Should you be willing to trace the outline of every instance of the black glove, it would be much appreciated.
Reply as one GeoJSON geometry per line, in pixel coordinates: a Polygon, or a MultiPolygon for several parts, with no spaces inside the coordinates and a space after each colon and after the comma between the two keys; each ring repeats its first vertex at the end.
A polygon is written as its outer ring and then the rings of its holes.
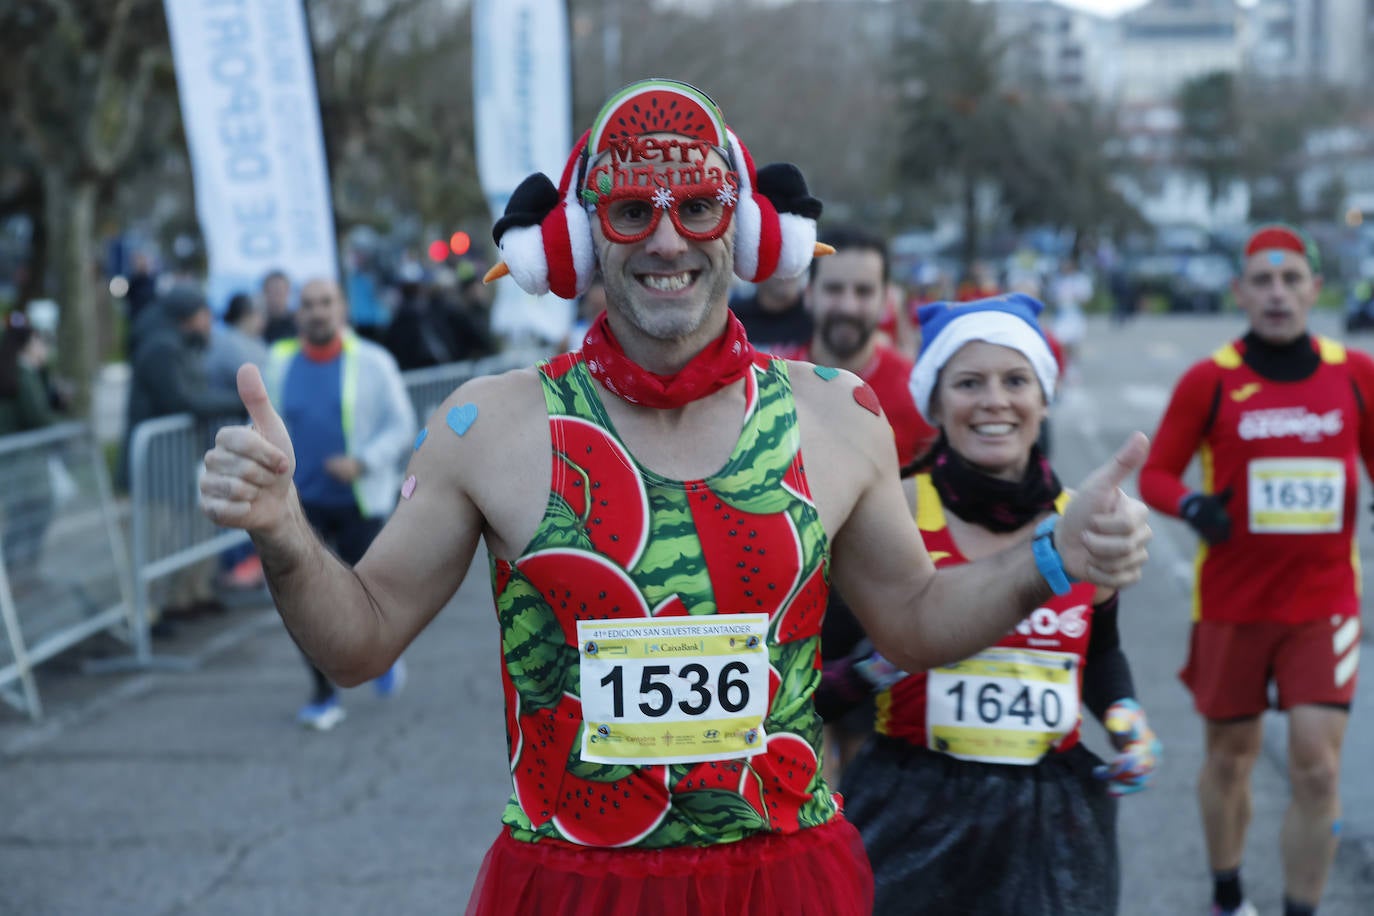
{"type": "Polygon", "coordinates": [[[1208,544],[1219,544],[1229,539],[1231,532],[1231,521],[1225,509],[1232,495],[1232,488],[1228,487],[1219,493],[1207,495],[1199,493],[1191,493],[1180,503],[1179,514],[1197,533],[1208,544]]]}

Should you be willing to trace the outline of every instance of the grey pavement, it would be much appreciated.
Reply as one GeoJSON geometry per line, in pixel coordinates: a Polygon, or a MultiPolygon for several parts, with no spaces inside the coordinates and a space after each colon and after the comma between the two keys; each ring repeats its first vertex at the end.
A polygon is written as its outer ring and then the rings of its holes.
{"type": "MultiPolygon", "coordinates": [[[[330,734],[305,733],[292,720],[309,687],[300,657],[270,608],[261,603],[190,627],[159,651],[193,662],[191,670],[96,676],[80,673],[79,655],[111,650],[98,641],[43,667],[42,688],[49,719],[37,725],[0,711],[0,914],[171,916],[175,914],[429,914],[461,911],[509,790],[497,660],[499,643],[481,555],[457,596],[407,653],[411,680],[402,695],[382,701],[366,686],[345,692],[349,718],[330,734]]],[[[1124,638],[1144,703],[1167,749],[1156,786],[1121,802],[1122,916],[1205,913],[1209,889],[1193,790],[1201,755],[1201,727],[1176,676],[1186,645],[1191,538],[1179,523],[1159,518],[1146,580],[1123,595],[1124,638]]],[[[1067,390],[1055,413],[1055,460],[1065,482],[1077,482],[1135,428],[1151,432],[1178,372],[1239,329],[1237,316],[1214,318],[1147,318],[1121,329],[1094,322],[1083,355],[1082,378],[1067,390]]],[[[1369,916],[1374,905],[1374,724],[1368,714],[1374,679],[1365,678],[1344,751],[1345,832],[1322,916],[1369,916]]],[[[1267,720],[1266,752],[1255,777],[1255,811],[1243,874],[1250,894],[1264,916],[1277,916],[1282,887],[1277,836],[1287,794],[1281,716],[1267,720]]],[[[1361,546],[1367,569],[1374,556],[1370,520],[1362,509],[1361,546]]],[[[1106,744],[1094,726],[1087,741],[1099,750],[1106,744]]]]}
{"type": "Polygon", "coordinates": [[[168,657],[200,662],[192,671],[94,677],[70,671],[45,672],[44,694],[50,720],[35,726],[0,715],[0,912],[17,916],[171,916],[175,914],[423,914],[460,912],[509,791],[494,618],[481,557],[457,597],[407,654],[411,681],[400,695],[382,701],[366,686],[344,692],[348,718],[330,734],[307,733],[294,723],[295,709],[307,699],[309,680],[299,655],[271,608],[237,609],[222,621],[192,622],[169,644],[158,644],[168,657]]]}

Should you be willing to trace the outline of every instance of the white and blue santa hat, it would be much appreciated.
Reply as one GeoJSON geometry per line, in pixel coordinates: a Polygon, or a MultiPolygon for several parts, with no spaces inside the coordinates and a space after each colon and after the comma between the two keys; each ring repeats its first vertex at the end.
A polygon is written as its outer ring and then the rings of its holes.
{"type": "Polygon", "coordinates": [[[921,307],[918,314],[922,337],[921,347],[909,380],[910,392],[922,416],[931,423],[930,403],[940,372],[948,361],[966,344],[973,341],[982,341],[1019,351],[1029,361],[1041,385],[1047,402],[1053,400],[1059,367],[1038,320],[1045,305],[1033,297],[1020,293],[1009,294],[963,303],[938,302],[921,307]]]}

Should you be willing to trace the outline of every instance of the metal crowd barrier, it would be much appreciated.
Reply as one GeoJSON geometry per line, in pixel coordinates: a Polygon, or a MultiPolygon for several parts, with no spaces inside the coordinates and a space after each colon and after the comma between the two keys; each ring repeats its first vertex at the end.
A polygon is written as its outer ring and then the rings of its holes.
{"type": "Polygon", "coordinates": [[[531,367],[540,359],[547,355],[545,351],[525,350],[513,350],[476,360],[452,363],[424,369],[412,370],[403,374],[406,389],[415,408],[419,424],[423,427],[433,413],[455,388],[475,377],[496,374],[518,368],[531,367]]]}
{"type": "Polygon", "coordinates": [[[112,497],[105,457],[89,423],[70,422],[30,432],[0,438],[0,579],[0,608],[4,637],[0,642],[0,697],[35,720],[42,716],[41,702],[33,676],[33,667],[102,631],[128,642],[139,632],[128,584],[131,578],[117,506],[112,497]]]}
{"type": "MultiPolygon", "coordinates": [[[[219,427],[246,422],[242,415],[199,421],[188,413],[147,420],[135,427],[129,442],[131,583],[131,616],[135,623],[131,658],[107,659],[89,664],[88,669],[99,671],[152,667],[154,663],[150,634],[154,584],[217,556],[224,551],[249,540],[246,531],[219,528],[200,510],[198,482],[205,452],[210,448],[219,427]]],[[[156,660],[161,667],[189,668],[186,661],[163,656],[156,660]]]]}
{"type": "MultiPolygon", "coordinates": [[[[186,669],[194,664],[189,660],[154,654],[150,634],[157,591],[179,576],[249,539],[244,531],[216,527],[199,508],[198,480],[204,454],[220,425],[245,422],[239,417],[208,423],[184,414],[149,420],[135,427],[129,443],[130,497],[126,506],[113,498],[103,454],[88,423],[71,423],[0,439],[0,610],[4,638],[0,638],[0,697],[37,720],[42,711],[32,672],[34,666],[95,633],[108,632],[130,646],[130,654],[86,662],[85,671],[104,672],[155,667],[186,669]],[[128,547],[121,521],[120,512],[127,514],[128,547]],[[53,467],[54,457],[61,462],[67,473],[53,467]]],[[[545,353],[520,349],[485,358],[404,373],[403,379],[421,424],[425,422],[456,387],[475,377],[533,365],[545,353]]]]}

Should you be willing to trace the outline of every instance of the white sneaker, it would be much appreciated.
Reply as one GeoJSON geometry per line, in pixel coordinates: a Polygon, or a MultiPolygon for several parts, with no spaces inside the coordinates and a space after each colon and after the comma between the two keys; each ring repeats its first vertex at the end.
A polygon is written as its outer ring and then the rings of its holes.
{"type": "Polygon", "coordinates": [[[1210,912],[1211,916],[1258,916],[1258,910],[1248,901],[1242,901],[1241,905],[1235,909],[1225,910],[1215,904],[1211,905],[1210,912]]]}
{"type": "Polygon", "coordinates": [[[322,732],[329,731],[345,719],[346,713],[337,696],[333,696],[319,703],[312,703],[305,706],[298,712],[297,721],[304,727],[322,732]]]}

